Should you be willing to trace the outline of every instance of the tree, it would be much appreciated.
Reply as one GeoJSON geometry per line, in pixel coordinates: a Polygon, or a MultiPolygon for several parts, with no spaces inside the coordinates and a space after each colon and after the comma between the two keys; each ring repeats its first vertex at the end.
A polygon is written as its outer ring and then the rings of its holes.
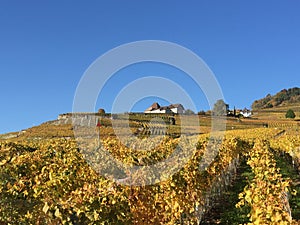
{"type": "Polygon", "coordinates": [[[296,117],[296,116],[293,110],[291,109],[289,109],[286,113],[285,117],[288,118],[292,118],[292,119],[296,117]]]}
{"type": "Polygon", "coordinates": [[[201,115],[206,115],[206,112],[203,110],[200,111],[196,114],[201,115]]]}
{"type": "Polygon", "coordinates": [[[98,114],[103,115],[105,114],[105,110],[102,108],[101,107],[98,111],[98,114]]]}
{"type": "Polygon", "coordinates": [[[273,104],[270,102],[268,102],[265,107],[266,108],[273,108],[273,104]]]}
{"type": "Polygon", "coordinates": [[[224,100],[220,99],[221,100],[217,100],[217,101],[214,105],[213,111],[213,115],[218,116],[223,116],[227,115],[227,112],[229,108],[229,105],[224,102],[224,100]]]}
{"type": "Polygon", "coordinates": [[[196,113],[190,109],[186,109],[184,112],[185,115],[193,115],[196,113]]]}

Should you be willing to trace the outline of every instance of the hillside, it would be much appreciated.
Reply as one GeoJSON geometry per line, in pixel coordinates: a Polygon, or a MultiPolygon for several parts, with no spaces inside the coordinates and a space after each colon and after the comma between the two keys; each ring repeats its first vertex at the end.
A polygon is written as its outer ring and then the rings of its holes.
{"type": "Polygon", "coordinates": [[[62,124],[57,121],[47,122],[22,132],[15,140],[10,139],[0,142],[0,224],[121,224],[132,225],[141,224],[145,225],[156,224],[248,224],[253,221],[257,224],[299,224],[300,214],[299,206],[300,198],[299,174],[300,166],[300,136],[297,128],[288,130],[269,128],[261,128],[227,131],[223,140],[213,138],[210,146],[208,143],[208,134],[187,136],[183,139],[167,135],[163,140],[158,136],[151,139],[143,139],[140,146],[134,141],[125,146],[116,136],[108,135],[108,131],[112,129],[107,119],[103,124],[105,135],[99,141],[89,141],[79,148],[78,142],[71,137],[72,128],[70,124],[62,124]],[[158,164],[165,161],[171,162],[170,167],[178,166],[178,170],[173,173],[165,180],[157,180],[162,172],[146,174],[148,166],[158,164]],[[175,151],[180,144],[189,151],[195,148],[191,157],[175,151]],[[205,158],[206,152],[211,153],[211,149],[218,149],[218,155],[212,159],[205,158]],[[102,152],[107,152],[121,164],[116,164],[102,152]],[[129,186],[126,182],[144,182],[150,180],[156,184],[133,183],[129,186]],[[207,167],[203,170],[203,158],[207,160],[207,167]],[[144,168],[136,172],[132,168],[144,168]],[[104,146],[99,152],[99,143],[104,146]],[[270,218],[274,219],[270,223],[265,222],[270,218]],[[180,164],[183,157],[186,164],[180,164]],[[264,221],[259,223],[254,221],[264,221]]]}
{"type": "Polygon", "coordinates": [[[252,104],[252,109],[255,110],[262,109],[266,109],[276,107],[285,106],[289,105],[300,104],[300,88],[296,87],[288,89],[284,89],[274,95],[269,94],[265,97],[261,99],[257,100],[255,100],[252,104]]]}
{"type": "Polygon", "coordinates": [[[102,115],[97,121],[101,123],[97,136],[93,136],[96,126],[93,122],[93,114],[82,114],[77,118],[71,118],[69,114],[59,116],[57,120],[49,121],[22,131],[0,135],[0,224],[122,224],[131,225],[142,224],[146,225],[155,224],[248,224],[252,221],[264,221],[258,224],[267,224],[268,218],[274,218],[271,224],[300,224],[300,182],[299,178],[300,166],[300,121],[283,119],[275,115],[283,112],[282,106],[256,111],[254,118],[227,118],[224,139],[209,133],[211,129],[212,117],[207,115],[184,115],[187,122],[182,130],[181,118],[175,115],[175,124],[164,124],[166,117],[162,116],[160,120],[153,120],[154,115],[130,114],[129,121],[122,114],[112,117],[102,115]],[[121,142],[129,130],[124,130],[125,124],[129,124],[131,131],[138,139],[126,138],[125,142],[121,142]],[[158,165],[175,167],[179,170],[167,175],[158,165]],[[157,170],[146,172],[151,165],[157,165],[157,170]],[[83,135],[75,140],[74,132],[75,128],[79,129],[76,134],[83,135]],[[217,155],[211,159],[211,150],[218,150],[217,155]],[[179,148],[193,153],[187,156],[179,148]],[[120,129],[117,137],[115,128],[120,129]],[[144,170],[134,171],[136,167],[144,170]],[[165,175],[168,179],[162,180],[165,175]],[[183,158],[185,163],[181,164],[183,158]]]}

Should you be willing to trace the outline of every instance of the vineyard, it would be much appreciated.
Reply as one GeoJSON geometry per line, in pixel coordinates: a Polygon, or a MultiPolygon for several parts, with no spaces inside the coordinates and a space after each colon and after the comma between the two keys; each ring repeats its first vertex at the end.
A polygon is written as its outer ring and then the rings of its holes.
{"type": "Polygon", "coordinates": [[[78,143],[73,134],[73,128],[69,125],[52,125],[47,124],[31,129],[18,137],[0,141],[0,224],[168,224],[300,224],[300,137],[297,126],[285,126],[277,127],[227,130],[223,139],[206,132],[196,135],[193,129],[187,134],[180,135],[180,128],[175,125],[165,127],[164,123],[142,121],[134,120],[130,122],[130,128],[135,137],[122,142],[114,134],[109,120],[103,119],[100,130],[101,139],[84,143],[85,148],[79,148],[78,143]],[[167,159],[178,151],[178,145],[181,150],[173,159],[177,162],[184,162],[183,167],[177,168],[171,176],[158,180],[156,175],[144,171],[132,172],[131,168],[151,166],[167,159]],[[218,204],[226,206],[216,218],[211,218],[218,204]],[[103,149],[116,159],[117,164],[113,166],[103,153],[103,149]],[[141,183],[145,174],[151,185],[141,183]],[[127,185],[128,180],[139,183],[141,185],[127,185]],[[113,179],[106,174],[118,174],[113,179]],[[230,196],[231,201],[227,201],[223,196],[230,196]],[[191,154],[187,156],[184,150],[190,150],[191,154]],[[217,148],[217,155],[212,155],[217,148]],[[101,143],[102,149],[97,148],[101,143]],[[109,171],[113,167],[115,171],[109,171]],[[136,142],[137,137],[140,141],[136,142]]]}

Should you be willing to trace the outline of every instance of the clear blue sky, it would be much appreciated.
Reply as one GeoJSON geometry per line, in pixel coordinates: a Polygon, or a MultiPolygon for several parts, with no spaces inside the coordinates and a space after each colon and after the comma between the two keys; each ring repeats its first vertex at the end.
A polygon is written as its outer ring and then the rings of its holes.
{"type": "MultiPolygon", "coordinates": [[[[126,1],[105,0],[89,1],[30,1],[2,0],[0,4],[0,74],[1,78],[0,97],[1,102],[0,133],[21,130],[46,121],[56,119],[58,114],[72,111],[73,97],[79,81],[90,64],[100,56],[111,49],[125,43],[142,40],[161,40],[173,42],[188,48],[201,57],[214,73],[222,88],[226,102],[239,108],[250,107],[253,100],[263,97],[269,93],[273,94],[282,89],[300,85],[300,2],[295,0],[282,1],[272,0],[263,1],[255,0],[242,1],[238,0],[216,1],[212,0],[202,1],[198,0],[190,1],[153,0],[149,1],[134,0],[126,1]]],[[[128,80],[120,75],[107,90],[106,96],[114,95],[128,80]]],[[[199,90],[194,90],[191,84],[190,91],[198,110],[207,109],[203,100],[196,100],[199,90]]],[[[112,98],[100,98],[97,106],[109,110],[112,98]]],[[[177,72],[155,65],[155,73],[171,74],[177,72]]],[[[147,108],[152,99],[146,99],[133,109],[137,111],[147,108]]],[[[131,72],[142,76],[152,70],[146,66],[131,72]]],[[[189,86],[188,80],[177,75],[177,82],[184,86],[189,86]]]]}

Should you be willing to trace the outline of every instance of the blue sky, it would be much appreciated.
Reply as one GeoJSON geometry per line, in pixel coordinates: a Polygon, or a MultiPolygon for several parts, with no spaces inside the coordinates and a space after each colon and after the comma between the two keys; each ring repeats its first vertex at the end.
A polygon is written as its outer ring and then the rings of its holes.
{"type": "MultiPolygon", "coordinates": [[[[87,68],[100,56],[111,49],[126,43],[143,40],[162,40],[176,43],[189,49],[202,58],[214,73],[222,89],[226,103],[239,108],[250,107],[251,103],[269,93],[273,94],[284,88],[300,86],[300,1],[260,1],[256,0],[246,1],[235,0],[217,1],[168,1],[155,0],[147,1],[136,0],[126,1],[117,0],[105,1],[25,1],[3,0],[0,4],[0,73],[1,79],[0,98],[1,102],[0,133],[21,130],[46,121],[56,119],[58,114],[72,111],[73,100],[77,85],[87,68]]],[[[134,68],[126,68],[112,78],[100,96],[96,107],[102,107],[109,111],[114,97],[126,83],[147,75],[155,75],[164,76],[177,82],[188,91],[195,103],[197,110],[207,109],[207,103],[201,90],[197,89],[186,77],[175,69],[159,65],[138,65],[134,68]],[[134,78],[128,79],[130,73],[134,78]]],[[[155,99],[148,98],[140,101],[132,110],[136,111],[143,110],[155,99]]]]}

